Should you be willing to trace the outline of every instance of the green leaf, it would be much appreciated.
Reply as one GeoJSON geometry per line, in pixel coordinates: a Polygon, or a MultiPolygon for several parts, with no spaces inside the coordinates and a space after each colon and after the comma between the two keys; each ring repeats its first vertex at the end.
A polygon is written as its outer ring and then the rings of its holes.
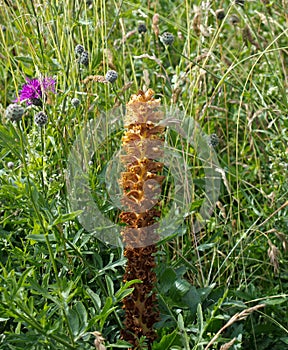
{"type": "Polygon", "coordinates": [[[280,338],[280,340],[284,343],[288,345],[288,337],[284,337],[280,338]]]}
{"type": "Polygon", "coordinates": [[[197,321],[199,332],[199,339],[203,338],[202,337],[202,335],[204,331],[204,322],[202,309],[201,304],[198,304],[197,309],[197,321]]]}
{"type": "Polygon", "coordinates": [[[134,288],[129,288],[125,290],[121,292],[122,293],[117,292],[117,301],[122,301],[122,300],[133,292],[134,288]]]}
{"type": "Polygon", "coordinates": [[[205,243],[207,244],[203,244],[199,245],[197,249],[199,250],[197,251],[204,251],[208,249],[210,249],[216,245],[216,243],[205,243]]]}
{"type": "Polygon", "coordinates": [[[86,292],[89,296],[91,299],[93,303],[97,313],[99,313],[99,312],[101,308],[101,300],[99,296],[99,295],[94,292],[89,288],[87,288],[86,292]]]}
{"type": "MultiPolygon", "coordinates": [[[[29,234],[31,235],[27,235],[26,238],[32,240],[32,244],[36,242],[45,242],[45,234],[29,234]]],[[[56,240],[54,234],[48,234],[47,236],[49,241],[51,242],[55,242],[56,240]]]]}
{"type": "Polygon", "coordinates": [[[159,279],[159,288],[162,293],[164,293],[168,292],[174,283],[176,279],[176,275],[175,271],[171,268],[167,268],[163,273],[159,279]]]}
{"type": "Polygon", "coordinates": [[[76,337],[79,333],[79,324],[80,324],[78,315],[75,309],[71,308],[73,309],[69,309],[67,317],[69,325],[74,336],[76,337]]]}
{"type": "Polygon", "coordinates": [[[15,56],[14,58],[15,60],[20,61],[26,63],[33,63],[33,59],[31,57],[27,56],[15,56]]]}
{"type": "Polygon", "coordinates": [[[112,344],[107,346],[107,350],[109,348],[115,349],[113,348],[120,348],[124,349],[131,348],[131,343],[125,342],[127,341],[119,340],[118,340],[116,344],[112,344]]]}
{"type": "Polygon", "coordinates": [[[113,282],[109,275],[105,275],[106,285],[107,285],[108,295],[112,297],[114,296],[114,287],[113,282]]]}
{"type": "Polygon", "coordinates": [[[119,289],[115,295],[117,302],[122,301],[123,297],[124,298],[133,292],[134,288],[128,288],[131,286],[135,284],[136,283],[142,283],[142,281],[137,279],[126,282],[120,289],[119,289]]]}
{"type": "Polygon", "coordinates": [[[171,347],[174,343],[178,335],[176,330],[174,330],[171,334],[165,335],[161,338],[161,341],[153,346],[153,350],[163,350],[170,349],[171,347]]]}
{"type": "Polygon", "coordinates": [[[171,297],[177,300],[181,297],[183,296],[190,290],[191,284],[187,281],[181,278],[180,280],[180,278],[176,280],[170,290],[170,293],[171,297]]]}
{"type": "Polygon", "coordinates": [[[199,294],[195,287],[193,285],[188,292],[183,298],[183,300],[188,306],[192,315],[196,315],[195,314],[197,310],[197,306],[201,303],[201,299],[199,294]]]}
{"type": "Polygon", "coordinates": [[[287,298],[283,297],[278,297],[280,298],[272,298],[264,300],[263,303],[267,305],[276,305],[281,304],[285,302],[287,302],[287,298]]]}
{"type": "Polygon", "coordinates": [[[83,212],[82,210],[78,210],[70,213],[62,214],[58,215],[58,216],[54,221],[51,226],[53,227],[53,226],[73,220],[83,212]]]}
{"type": "Polygon", "coordinates": [[[177,324],[179,328],[181,331],[185,331],[185,327],[183,317],[181,313],[179,313],[178,316],[177,320],[177,324]]]}
{"type": "Polygon", "coordinates": [[[82,302],[78,301],[75,305],[74,308],[77,314],[80,324],[79,328],[79,332],[80,334],[87,330],[86,329],[86,328],[88,324],[88,317],[87,312],[82,302]]]}

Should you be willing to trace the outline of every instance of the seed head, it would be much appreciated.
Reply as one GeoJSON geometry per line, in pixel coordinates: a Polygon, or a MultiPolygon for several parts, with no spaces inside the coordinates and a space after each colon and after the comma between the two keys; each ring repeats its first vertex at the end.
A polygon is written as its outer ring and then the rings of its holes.
{"type": "Polygon", "coordinates": [[[47,115],[43,112],[40,112],[36,114],[34,118],[35,124],[39,126],[40,127],[42,127],[47,123],[48,119],[47,115]]]}
{"type": "Polygon", "coordinates": [[[164,32],[162,36],[160,38],[163,44],[167,46],[169,46],[173,44],[174,40],[174,35],[172,33],[168,32],[164,32]]]}
{"type": "Polygon", "coordinates": [[[217,135],[214,133],[210,135],[209,135],[208,139],[208,143],[209,147],[213,147],[213,148],[217,147],[219,143],[219,139],[217,135]]]}
{"type": "Polygon", "coordinates": [[[139,34],[143,34],[147,32],[147,28],[145,24],[144,23],[140,23],[138,26],[138,30],[139,34]]]}
{"type": "Polygon", "coordinates": [[[11,104],[7,107],[6,112],[6,117],[7,117],[12,121],[17,121],[21,119],[25,111],[25,110],[21,105],[17,104],[11,104]]]}
{"type": "Polygon", "coordinates": [[[232,16],[231,14],[230,20],[233,26],[234,24],[234,26],[237,25],[240,21],[240,20],[238,16],[234,14],[232,16]]]}
{"type": "Polygon", "coordinates": [[[225,18],[225,13],[224,9],[218,9],[214,12],[216,13],[216,18],[221,21],[222,20],[225,18]]]}
{"type": "Polygon", "coordinates": [[[108,70],[105,76],[106,81],[111,82],[109,83],[114,83],[118,77],[118,73],[117,72],[113,70],[109,70],[109,72],[108,70]]]}
{"type": "Polygon", "coordinates": [[[81,54],[79,62],[83,65],[87,67],[89,64],[89,57],[88,52],[84,51],[81,54]]]}
{"type": "Polygon", "coordinates": [[[75,49],[75,53],[77,56],[81,56],[81,55],[84,51],[84,47],[82,45],[78,44],[76,45],[74,51],[75,49]]]}
{"type": "Polygon", "coordinates": [[[14,163],[11,161],[7,163],[7,167],[10,169],[13,169],[14,167],[14,163]]]}
{"type": "Polygon", "coordinates": [[[72,106],[75,108],[77,108],[80,104],[80,100],[77,98],[73,98],[71,101],[72,106]]]}

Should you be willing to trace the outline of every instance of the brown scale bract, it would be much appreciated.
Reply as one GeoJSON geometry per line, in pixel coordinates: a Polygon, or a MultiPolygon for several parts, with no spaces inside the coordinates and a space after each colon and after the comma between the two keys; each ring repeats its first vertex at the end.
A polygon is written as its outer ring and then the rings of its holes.
{"type": "Polygon", "coordinates": [[[161,105],[159,100],[153,98],[154,93],[150,88],[145,94],[142,90],[132,96],[127,105],[127,111],[124,123],[126,131],[122,139],[122,144],[125,154],[120,158],[126,170],[121,173],[120,184],[123,190],[122,203],[125,209],[120,215],[120,219],[125,226],[121,233],[125,248],[124,254],[127,259],[126,271],[123,278],[124,282],[139,278],[143,282],[135,284],[133,293],[124,299],[123,306],[126,316],[124,323],[125,327],[122,331],[122,338],[131,343],[132,349],[138,348],[140,337],[145,336],[147,348],[152,349],[152,344],[156,337],[156,333],[153,327],[159,318],[159,314],[156,303],[157,299],[154,289],[156,281],[156,275],[153,270],[155,266],[155,260],[154,256],[157,250],[155,243],[159,240],[156,232],[157,222],[161,215],[159,200],[161,193],[161,187],[164,177],[160,174],[164,164],[157,160],[163,156],[163,127],[156,125],[163,117],[163,113],[160,109],[161,105]]]}

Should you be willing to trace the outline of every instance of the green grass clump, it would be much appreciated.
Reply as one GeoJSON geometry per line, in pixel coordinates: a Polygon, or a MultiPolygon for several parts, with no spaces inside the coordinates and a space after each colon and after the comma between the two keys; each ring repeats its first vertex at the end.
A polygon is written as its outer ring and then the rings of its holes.
{"type": "MultiPolygon", "coordinates": [[[[287,91],[288,83],[287,8],[284,1],[224,1],[220,2],[142,1],[45,1],[0,0],[0,349],[56,349],[92,349],[101,344],[108,349],[129,348],[129,344],[120,339],[123,318],[122,299],[131,292],[131,283],[121,284],[125,261],[122,248],[109,245],[82,225],[80,212],[71,205],[69,182],[69,155],[86,124],[101,121],[101,139],[94,148],[88,149],[89,159],[85,159],[87,180],[92,198],[104,216],[117,223],[119,210],[107,186],[110,159],[117,155],[123,130],[120,120],[131,95],[141,89],[153,88],[167,110],[177,111],[186,118],[193,118],[207,135],[216,134],[220,142],[215,148],[220,167],[221,185],[219,198],[208,221],[197,234],[193,234],[193,223],[204,197],[203,169],[194,148],[167,128],[166,139],[172,149],[184,155],[195,184],[195,197],[178,233],[184,233],[161,243],[157,257],[157,290],[161,317],[157,325],[158,338],[152,348],[156,350],[173,349],[219,349],[230,341],[230,349],[281,350],[288,348],[288,237],[288,147],[287,91]],[[27,105],[24,100],[25,113],[21,120],[11,122],[5,112],[8,106],[18,100],[26,79],[52,77],[56,82],[56,94],[49,90],[41,105],[27,105]],[[43,111],[48,117],[48,123],[40,127],[34,123],[34,116],[43,111]],[[160,39],[164,32],[172,33],[175,39],[172,45],[164,46],[160,39]],[[108,70],[117,71],[118,78],[108,84],[105,77],[108,70]],[[83,45],[85,59],[74,51],[77,45],[83,45]],[[147,31],[138,32],[139,25],[145,25],[147,31]]],[[[163,194],[167,212],[173,195],[173,179],[168,179],[163,194]]],[[[85,149],[91,147],[84,135],[81,143],[85,149]]],[[[165,175],[170,176],[166,166],[165,175]]]]}

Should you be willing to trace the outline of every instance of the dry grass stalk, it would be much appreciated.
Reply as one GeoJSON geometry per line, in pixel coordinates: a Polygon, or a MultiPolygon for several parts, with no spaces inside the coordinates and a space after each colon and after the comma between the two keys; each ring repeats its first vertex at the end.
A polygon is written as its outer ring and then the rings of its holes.
{"type": "Polygon", "coordinates": [[[226,343],[222,345],[221,344],[220,350],[229,350],[231,346],[235,343],[236,339],[235,336],[232,340],[227,343],[226,343]]]}
{"type": "Polygon", "coordinates": [[[242,311],[237,313],[233,316],[230,319],[215,335],[210,341],[207,345],[204,350],[206,350],[210,348],[217,339],[223,331],[229,327],[236,322],[243,320],[249,316],[252,312],[264,307],[266,305],[264,304],[260,304],[253,307],[248,308],[242,311]]]}
{"type": "Polygon", "coordinates": [[[107,84],[108,82],[105,78],[104,76],[98,75],[89,75],[89,76],[85,78],[82,82],[85,84],[88,84],[90,82],[94,82],[103,83],[107,84]]]}
{"type": "Polygon", "coordinates": [[[260,46],[253,36],[251,31],[248,25],[245,25],[244,30],[243,28],[242,35],[243,41],[247,44],[249,42],[253,45],[258,49],[260,49],[260,46]]]}
{"type": "Polygon", "coordinates": [[[275,232],[274,232],[277,237],[281,242],[284,250],[284,252],[288,252],[288,241],[287,234],[286,236],[283,232],[279,232],[275,230],[275,232]]]}
{"type": "Polygon", "coordinates": [[[157,39],[159,36],[160,32],[158,24],[159,24],[159,17],[160,17],[158,13],[157,13],[153,15],[152,22],[152,30],[153,30],[156,37],[157,39]]]}
{"type": "Polygon", "coordinates": [[[274,268],[274,272],[276,275],[279,271],[279,257],[280,253],[278,248],[268,239],[269,248],[268,249],[268,254],[270,261],[274,268]]]}
{"type": "Polygon", "coordinates": [[[91,332],[91,334],[95,336],[94,345],[97,350],[106,350],[106,348],[104,344],[102,343],[106,340],[105,339],[100,332],[96,331],[95,332],[91,332]]]}
{"type": "Polygon", "coordinates": [[[106,56],[108,61],[108,65],[110,69],[112,69],[116,71],[117,69],[113,61],[113,55],[111,50],[107,48],[108,49],[104,49],[104,53],[106,56]]]}

